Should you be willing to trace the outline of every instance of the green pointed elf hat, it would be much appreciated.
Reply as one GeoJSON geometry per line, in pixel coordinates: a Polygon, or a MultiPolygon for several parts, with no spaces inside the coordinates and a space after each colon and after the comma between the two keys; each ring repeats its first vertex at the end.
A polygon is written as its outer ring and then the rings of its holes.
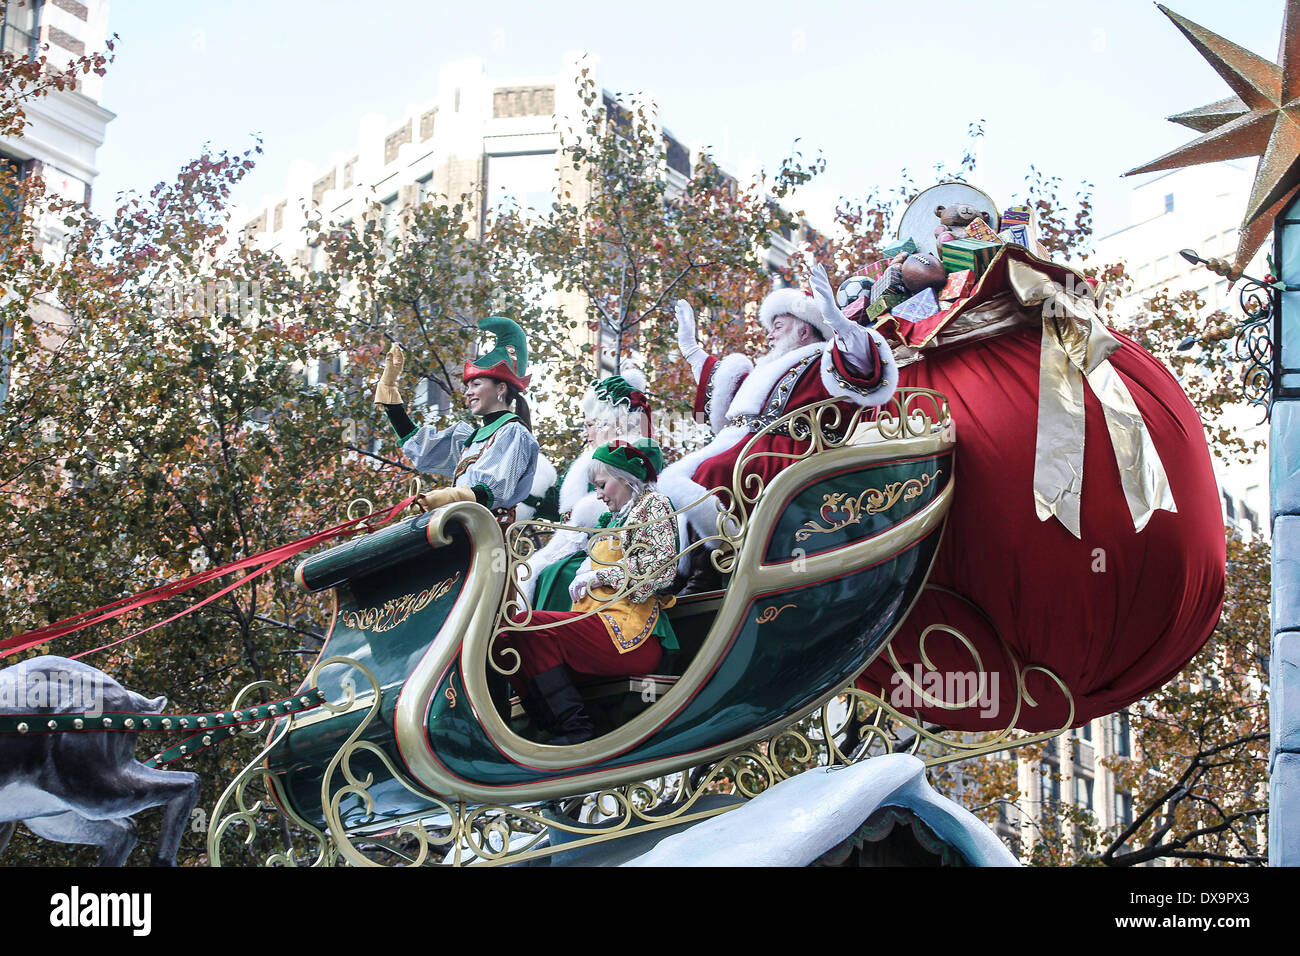
{"type": "Polygon", "coordinates": [[[476,360],[465,364],[463,381],[478,377],[486,377],[505,382],[523,391],[528,387],[530,377],[524,375],[527,368],[527,350],[524,332],[516,322],[501,316],[492,316],[480,321],[476,327],[497,337],[494,347],[476,360]]]}

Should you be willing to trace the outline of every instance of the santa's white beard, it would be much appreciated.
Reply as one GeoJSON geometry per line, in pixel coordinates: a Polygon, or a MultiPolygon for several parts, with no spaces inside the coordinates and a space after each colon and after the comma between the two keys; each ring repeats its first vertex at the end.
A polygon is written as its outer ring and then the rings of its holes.
{"type": "Polygon", "coordinates": [[[800,330],[796,328],[789,331],[774,341],[769,350],[755,360],[756,367],[765,365],[780,358],[791,351],[800,347],[799,334],[800,330]]]}

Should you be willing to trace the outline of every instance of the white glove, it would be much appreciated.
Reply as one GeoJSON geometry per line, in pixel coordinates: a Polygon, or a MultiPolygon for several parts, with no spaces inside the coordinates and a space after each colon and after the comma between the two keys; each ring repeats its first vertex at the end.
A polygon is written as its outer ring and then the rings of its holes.
{"type": "Polygon", "coordinates": [[[824,322],[828,329],[840,343],[841,351],[858,367],[869,367],[872,348],[872,339],[868,330],[844,316],[835,303],[834,296],[829,279],[823,266],[818,263],[809,276],[809,281],[824,322]]]}
{"type": "Polygon", "coordinates": [[[569,594],[573,602],[580,601],[588,592],[591,587],[599,586],[599,582],[595,571],[578,572],[569,587],[569,594]]]}
{"type": "Polygon", "coordinates": [[[695,339],[697,334],[695,317],[691,307],[683,298],[676,301],[677,335],[677,342],[680,354],[687,360],[697,381],[707,355],[695,339]]]}

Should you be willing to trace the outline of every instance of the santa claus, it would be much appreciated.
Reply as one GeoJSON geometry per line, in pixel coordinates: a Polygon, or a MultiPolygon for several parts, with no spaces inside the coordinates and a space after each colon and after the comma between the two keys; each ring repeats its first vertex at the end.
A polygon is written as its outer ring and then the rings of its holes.
{"type": "Polygon", "coordinates": [[[857,407],[879,406],[891,398],[897,386],[898,370],[889,347],[879,333],[852,322],[838,310],[826,271],[819,264],[810,275],[811,292],[791,287],[775,290],[762,301],[758,317],[766,330],[770,350],[755,361],[737,353],[717,358],[697,345],[694,312],[684,300],[677,301],[678,343],[682,355],[689,363],[698,386],[694,405],[697,419],[709,425],[716,435],[707,445],[666,468],[659,484],[677,503],[702,502],[688,512],[689,527],[702,538],[717,534],[718,497],[707,494],[721,488],[722,507],[729,505],[735,465],[742,452],[747,456],[741,481],[757,474],[765,485],[790,461],[807,450],[810,441],[794,436],[785,425],[771,430],[749,444],[747,439],[788,413],[830,398],[840,399],[840,423],[847,423],[857,407]]]}

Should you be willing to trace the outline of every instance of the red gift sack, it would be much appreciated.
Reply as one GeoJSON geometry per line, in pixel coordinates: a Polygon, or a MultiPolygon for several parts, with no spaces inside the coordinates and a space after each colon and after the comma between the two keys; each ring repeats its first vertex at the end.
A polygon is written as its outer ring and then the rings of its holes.
{"type": "Polygon", "coordinates": [[[1185,394],[1164,366],[1133,342],[1116,334],[1120,347],[1108,358],[1137,405],[1166,474],[1177,512],[1155,510],[1141,531],[1135,530],[1101,405],[1089,387],[1084,388],[1085,425],[1079,538],[1054,517],[1041,521],[1035,509],[1034,483],[1042,328],[1037,323],[926,356],[901,370],[900,385],[935,389],[948,396],[957,437],[956,490],[943,539],[927,587],[891,642],[897,670],[885,652],[859,678],[858,685],[902,710],[957,731],[996,730],[1011,726],[1037,732],[1078,725],[1140,699],[1173,678],[1203,645],[1217,624],[1224,596],[1226,547],[1217,486],[1201,422],[1185,394]],[[1052,671],[1069,690],[1067,694],[1038,667],[1052,671]],[[934,668],[924,665],[919,639],[929,629],[923,648],[934,668]],[[933,701],[969,704],[956,710],[938,706],[933,701]],[[1018,678],[1036,707],[1020,699],[1018,678]]]}

